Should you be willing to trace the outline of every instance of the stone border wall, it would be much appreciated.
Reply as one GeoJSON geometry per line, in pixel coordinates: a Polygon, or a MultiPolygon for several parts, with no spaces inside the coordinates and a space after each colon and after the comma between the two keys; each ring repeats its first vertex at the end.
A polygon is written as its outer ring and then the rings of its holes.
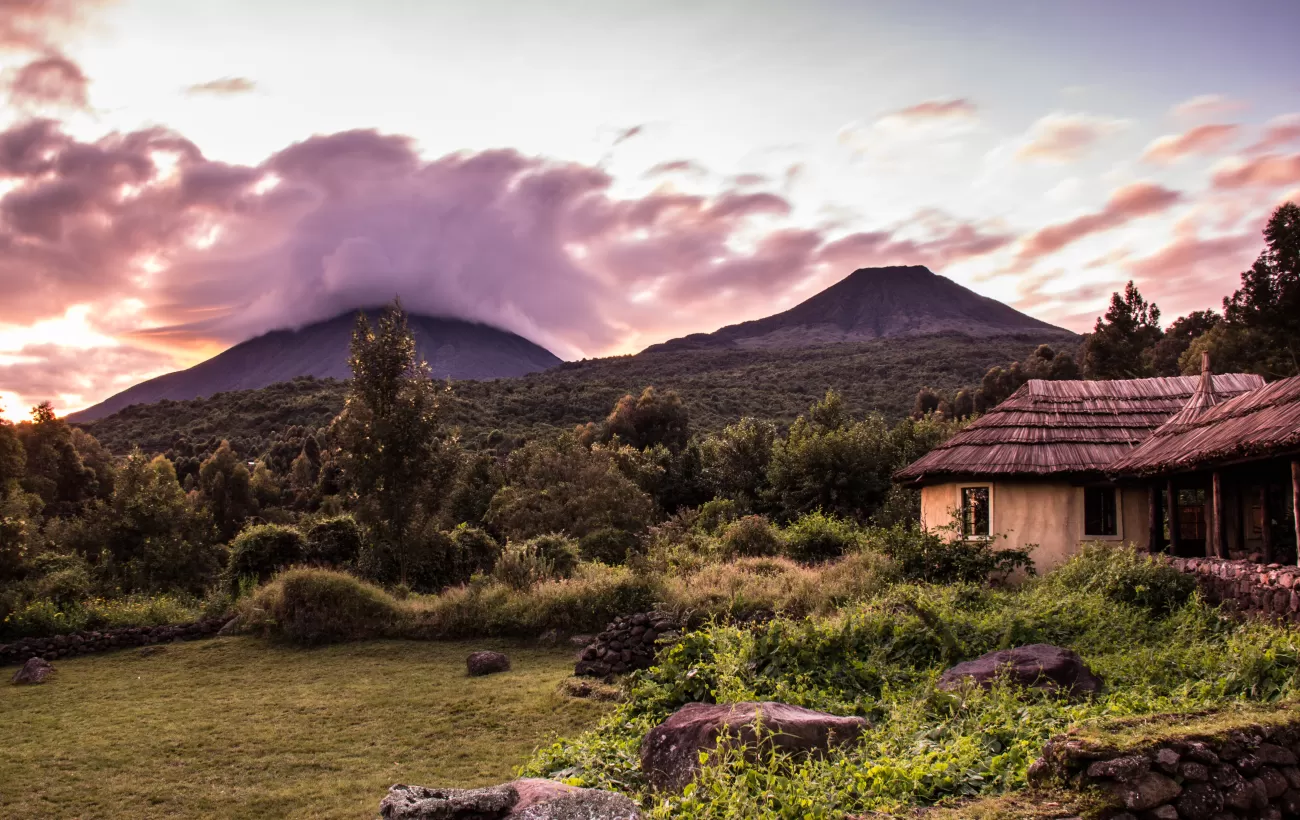
{"type": "Polygon", "coordinates": [[[623,617],[612,622],[580,653],[574,675],[581,676],[607,678],[650,667],[653,663],[660,640],[671,640],[679,635],[679,625],[671,614],[652,611],[623,617]]]}
{"type": "Polygon", "coordinates": [[[1300,722],[1279,726],[1256,726],[1228,732],[1223,737],[1189,736],[1168,739],[1122,753],[1086,744],[1065,736],[1049,741],[1042,758],[1031,767],[1030,780],[1062,779],[1073,788],[1094,786],[1110,794],[1119,805],[1103,815],[1114,820],[1238,820],[1249,818],[1288,818],[1300,816],[1300,769],[1297,765],[1300,748],[1300,722]]]}
{"type": "Polygon", "coordinates": [[[1225,609],[1248,615],[1300,622],[1300,567],[1277,564],[1265,565],[1239,560],[1167,557],[1167,561],[1181,572],[1194,576],[1205,598],[1212,603],[1224,605],[1225,609]]]}
{"type": "Polygon", "coordinates": [[[230,619],[226,618],[213,618],[182,624],[147,627],[130,627],[93,631],[86,631],[50,637],[26,638],[7,644],[0,644],[0,666],[25,663],[31,657],[40,657],[50,661],[60,658],[115,649],[205,638],[216,635],[230,619]]]}

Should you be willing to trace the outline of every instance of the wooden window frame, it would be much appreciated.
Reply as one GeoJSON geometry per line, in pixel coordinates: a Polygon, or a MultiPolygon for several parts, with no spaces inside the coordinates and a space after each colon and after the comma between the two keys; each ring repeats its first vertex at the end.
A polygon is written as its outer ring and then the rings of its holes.
{"type": "Polygon", "coordinates": [[[1085,485],[1079,488],[1080,498],[1080,523],[1081,541],[1096,541],[1119,542],[1124,540],[1124,523],[1123,492],[1121,487],[1113,484],[1097,483],[1085,485]],[[1115,505],[1115,534],[1111,535],[1092,534],[1088,532],[1087,493],[1089,489],[1107,489],[1112,492],[1115,505]]]}
{"type": "Polygon", "coordinates": [[[994,485],[990,482],[970,482],[957,485],[957,516],[958,530],[963,541],[989,541],[993,539],[995,500],[994,485]],[[975,534],[970,536],[966,532],[966,514],[964,498],[964,492],[968,489],[985,489],[988,493],[988,533],[981,535],[975,534]]]}

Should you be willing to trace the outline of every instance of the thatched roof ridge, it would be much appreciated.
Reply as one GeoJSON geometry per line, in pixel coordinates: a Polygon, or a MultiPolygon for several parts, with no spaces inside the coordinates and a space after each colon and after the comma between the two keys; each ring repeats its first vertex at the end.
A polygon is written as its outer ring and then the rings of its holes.
{"type": "Polygon", "coordinates": [[[1190,418],[1181,417],[1161,427],[1145,442],[1114,464],[1110,470],[1113,474],[1146,476],[1182,472],[1250,459],[1300,452],[1300,375],[1272,383],[1223,402],[1190,418]]]}
{"type": "MultiPolygon", "coordinates": [[[[1186,404],[1197,390],[1198,376],[1104,381],[1064,381],[1030,380],[1011,396],[961,432],[895,475],[897,481],[919,483],[958,478],[1026,476],[1104,476],[1109,467],[1148,437],[1186,404]]],[[[1209,386],[1218,395],[1235,396],[1264,385],[1258,376],[1239,374],[1214,375],[1209,386]]]]}

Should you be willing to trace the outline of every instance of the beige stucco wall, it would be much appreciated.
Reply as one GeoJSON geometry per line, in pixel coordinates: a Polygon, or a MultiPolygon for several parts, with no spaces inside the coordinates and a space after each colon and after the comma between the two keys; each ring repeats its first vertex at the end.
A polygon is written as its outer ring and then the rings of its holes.
{"type": "Polygon", "coordinates": [[[1007,535],[995,541],[997,547],[1033,547],[1031,554],[1040,573],[1054,568],[1075,552],[1082,543],[1098,540],[1133,543],[1145,548],[1149,539],[1147,491],[1143,488],[1121,488],[1117,494],[1119,534],[1110,538],[1084,537],[1084,487],[1065,482],[1041,481],[970,481],[927,486],[922,489],[922,524],[928,528],[940,528],[950,525],[960,504],[960,488],[974,486],[990,486],[991,530],[994,535],[1007,535]]]}

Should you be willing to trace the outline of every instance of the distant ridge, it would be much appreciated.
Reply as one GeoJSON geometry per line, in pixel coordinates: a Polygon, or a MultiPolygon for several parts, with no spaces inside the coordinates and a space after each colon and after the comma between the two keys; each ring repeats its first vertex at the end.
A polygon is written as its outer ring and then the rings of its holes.
{"type": "MultiPolygon", "coordinates": [[[[295,330],[276,330],[241,343],[189,369],[168,374],[137,384],[90,408],[70,415],[71,421],[86,422],[102,418],[133,404],[149,404],[165,399],[182,401],[234,390],[256,389],[302,376],[344,379],[351,377],[348,362],[350,337],[356,314],[351,312],[295,330]]],[[[518,335],[481,324],[454,319],[409,314],[408,321],[416,339],[418,355],[427,361],[435,378],[483,380],[526,375],[557,365],[562,361],[546,349],[518,335]]]]}
{"type": "Polygon", "coordinates": [[[720,348],[761,349],[815,347],[887,337],[924,335],[951,332],[980,337],[1030,333],[1042,336],[1044,341],[1076,339],[1076,334],[1034,318],[993,299],[984,297],[920,265],[859,269],[832,286],[787,311],[761,319],[728,326],[711,333],[693,334],[649,347],[645,352],[677,351],[720,348]]]}

